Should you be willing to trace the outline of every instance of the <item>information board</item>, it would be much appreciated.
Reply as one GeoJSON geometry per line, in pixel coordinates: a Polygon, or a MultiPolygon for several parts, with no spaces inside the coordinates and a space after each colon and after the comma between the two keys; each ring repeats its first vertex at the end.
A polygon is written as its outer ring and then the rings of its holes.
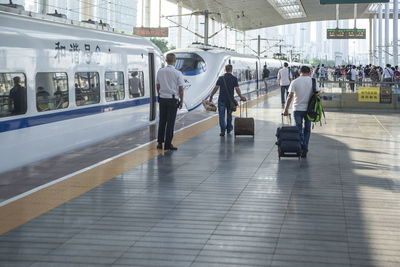
{"type": "Polygon", "coordinates": [[[358,101],[361,102],[374,102],[379,103],[380,101],[380,88],[376,87],[359,87],[358,92],[358,101]]]}
{"type": "Polygon", "coordinates": [[[139,27],[135,27],[133,32],[134,32],[135,35],[146,37],[168,37],[168,29],[167,27],[159,28],[139,27]]]}
{"type": "Polygon", "coordinates": [[[320,4],[346,4],[363,3],[387,3],[390,1],[388,0],[320,0],[320,4]]]}
{"type": "Polygon", "coordinates": [[[341,29],[335,28],[337,29],[327,29],[327,39],[366,39],[366,29],[341,29]]]}

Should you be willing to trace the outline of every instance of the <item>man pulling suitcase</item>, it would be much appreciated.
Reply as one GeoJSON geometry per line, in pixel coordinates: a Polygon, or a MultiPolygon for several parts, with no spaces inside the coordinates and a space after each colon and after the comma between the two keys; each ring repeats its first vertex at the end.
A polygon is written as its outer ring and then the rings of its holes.
{"type": "Polygon", "coordinates": [[[236,91],[242,101],[246,101],[246,98],[242,95],[239,87],[237,78],[232,75],[233,65],[229,64],[224,67],[226,72],[224,76],[220,76],[210,96],[209,101],[212,102],[214,95],[220,87],[218,102],[219,122],[221,131],[220,132],[221,137],[225,136],[225,131],[229,134],[233,130],[232,119],[232,111],[233,103],[235,103],[234,96],[234,89],[236,91]],[[227,120],[225,123],[225,109],[227,114],[227,120]]]}
{"type": "MultiPolygon", "coordinates": [[[[299,130],[302,146],[302,157],[305,158],[307,157],[309,141],[311,133],[311,121],[307,117],[307,109],[309,101],[313,93],[313,82],[311,76],[311,69],[306,66],[302,66],[300,70],[300,77],[294,80],[291,84],[289,88],[289,93],[284,110],[283,115],[288,117],[290,104],[294,99],[293,107],[295,123],[299,130]]],[[[315,84],[316,91],[320,91],[317,82],[315,84]]]]}

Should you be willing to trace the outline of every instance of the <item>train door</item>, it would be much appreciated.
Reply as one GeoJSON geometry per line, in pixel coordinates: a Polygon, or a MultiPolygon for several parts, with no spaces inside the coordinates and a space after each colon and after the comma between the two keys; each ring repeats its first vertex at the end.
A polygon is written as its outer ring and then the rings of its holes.
{"type": "Polygon", "coordinates": [[[157,109],[156,102],[156,96],[155,77],[155,73],[154,58],[154,54],[149,52],[148,57],[149,74],[149,78],[150,84],[149,82],[150,90],[150,114],[149,118],[151,122],[152,121],[155,120],[156,116],[156,107],[157,109]]]}

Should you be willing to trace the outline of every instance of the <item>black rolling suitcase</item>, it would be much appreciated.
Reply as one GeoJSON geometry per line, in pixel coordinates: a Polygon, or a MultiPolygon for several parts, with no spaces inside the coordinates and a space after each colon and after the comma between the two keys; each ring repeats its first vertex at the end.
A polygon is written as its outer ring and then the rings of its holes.
{"type": "Polygon", "coordinates": [[[278,153],[279,159],[282,157],[296,157],[300,158],[302,154],[302,149],[299,128],[296,126],[290,126],[291,122],[291,116],[288,117],[289,122],[289,126],[284,126],[284,117],[282,113],[282,126],[277,129],[276,134],[277,140],[276,144],[278,147],[278,153]]]}
{"type": "Polygon", "coordinates": [[[240,105],[240,118],[236,117],[234,121],[234,133],[235,137],[238,135],[250,135],[254,137],[254,118],[249,118],[247,115],[247,101],[246,103],[246,117],[241,117],[241,113],[242,105],[240,105]]]}

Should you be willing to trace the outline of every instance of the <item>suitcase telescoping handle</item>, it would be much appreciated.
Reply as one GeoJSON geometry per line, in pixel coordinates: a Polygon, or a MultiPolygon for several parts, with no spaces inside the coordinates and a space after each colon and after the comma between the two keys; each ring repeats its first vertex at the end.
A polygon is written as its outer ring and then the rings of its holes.
{"type": "MultiPolygon", "coordinates": [[[[291,116],[290,112],[287,117],[288,117],[289,126],[290,125],[292,125],[291,116]]],[[[284,126],[284,117],[285,117],[283,113],[281,114],[282,126],[284,126]]]]}
{"type": "MultiPolygon", "coordinates": [[[[246,114],[246,119],[248,117],[247,112],[247,101],[242,101],[244,102],[245,102],[246,114]]],[[[241,104],[239,108],[240,110],[240,118],[241,116],[241,112],[242,106],[241,104]]],[[[239,100],[241,101],[243,100],[239,100]]]]}

